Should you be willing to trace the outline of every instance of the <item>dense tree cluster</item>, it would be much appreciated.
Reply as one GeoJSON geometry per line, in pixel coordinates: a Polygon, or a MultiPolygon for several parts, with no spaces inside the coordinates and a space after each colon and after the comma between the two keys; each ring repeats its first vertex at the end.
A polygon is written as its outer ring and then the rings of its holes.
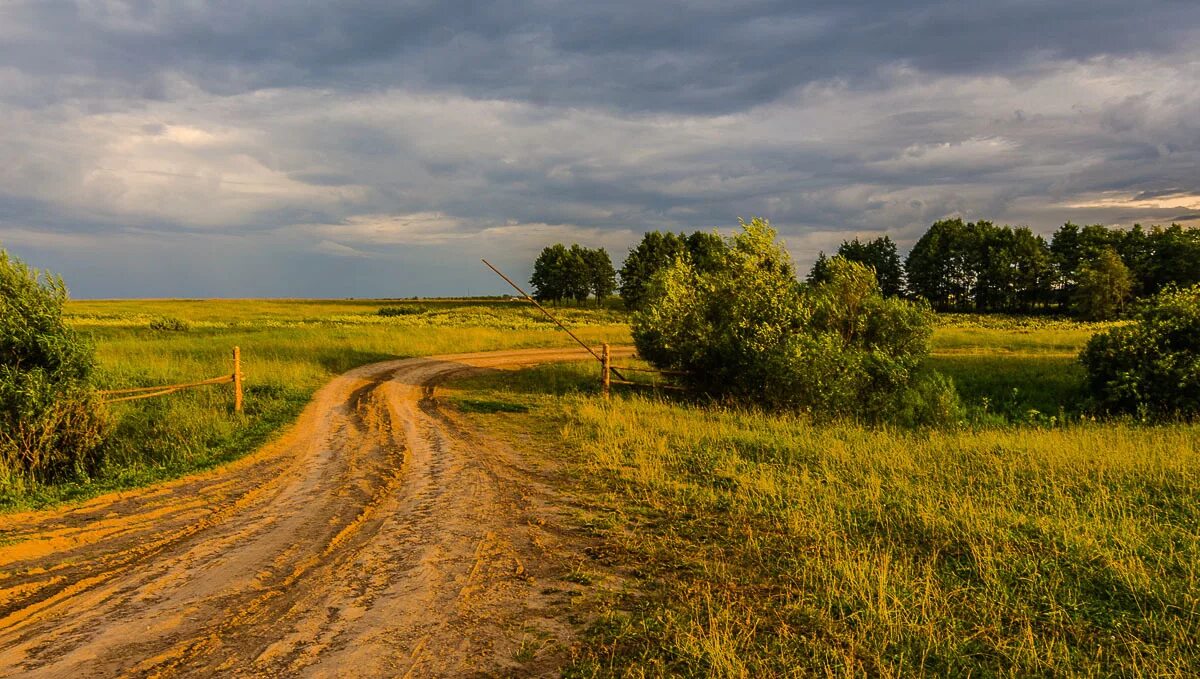
{"type": "Polygon", "coordinates": [[[892,420],[898,417],[917,422],[941,421],[953,414],[956,398],[943,382],[932,386],[917,371],[928,350],[932,322],[927,305],[883,296],[871,268],[838,256],[830,260],[827,279],[815,285],[802,285],[796,278],[790,257],[767,222],[755,218],[726,242],[706,268],[699,267],[689,258],[680,256],[660,272],[631,325],[639,354],[655,365],[683,373],[679,380],[696,391],[760,407],[804,410],[827,416],[840,415],[892,420]]]}
{"type": "Polygon", "coordinates": [[[699,270],[707,270],[713,267],[724,247],[722,239],[714,233],[696,231],[690,234],[653,231],[645,234],[637,246],[630,251],[621,269],[621,296],[627,308],[634,310],[643,308],[649,287],[656,273],[672,264],[681,257],[686,258],[699,270]]]}
{"type": "MultiPolygon", "coordinates": [[[[1103,320],[1120,316],[1134,299],[1153,295],[1170,285],[1187,286],[1200,282],[1200,229],[1179,226],[1126,229],[1096,225],[1064,224],[1048,239],[1024,227],[1000,226],[988,221],[967,222],[958,218],[938,221],[931,226],[902,261],[895,243],[887,236],[843,241],[833,257],[820,253],[806,279],[811,286],[828,282],[836,259],[859,264],[874,272],[882,296],[924,298],[938,311],[1006,312],[1021,313],[1044,311],[1069,312],[1088,319],[1103,320]]],[[[682,258],[700,272],[711,271],[722,259],[728,244],[713,232],[680,233],[649,231],[628,254],[620,270],[620,294],[628,310],[643,310],[657,274],[682,258]]],[[[558,244],[544,249],[536,263],[532,281],[540,300],[583,300],[593,295],[602,300],[617,289],[615,273],[607,251],[558,244]]]]}
{"type": "MultiPolygon", "coordinates": [[[[835,255],[845,260],[861,264],[873,270],[876,276],[881,293],[885,296],[891,297],[900,296],[904,289],[904,273],[896,245],[887,235],[876,239],[863,242],[856,238],[851,241],[843,241],[835,255]]],[[[826,283],[831,277],[831,260],[821,251],[807,279],[810,284],[826,283]]]]}
{"type": "Polygon", "coordinates": [[[1186,286],[1200,281],[1200,229],[1185,229],[1180,226],[1122,229],[1096,225],[1081,227],[1068,223],[1056,231],[1049,242],[1024,227],[999,226],[987,221],[967,223],[960,219],[937,221],[914,246],[905,263],[907,292],[926,299],[938,310],[1027,312],[1036,309],[1054,308],[1093,318],[1107,318],[1118,314],[1130,297],[1152,295],[1170,284],[1186,286]]]}
{"type": "MultiPolygon", "coordinates": [[[[531,283],[539,300],[550,301],[574,300],[582,302],[592,296],[601,301],[613,294],[617,288],[615,271],[609,255],[603,248],[591,249],[573,245],[568,248],[560,243],[544,248],[535,262],[531,283]]],[[[626,307],[632,310],[640,308],[656,273],[683,257],[701,270],[711,269],[725,246],[717,234],[697,231],[691,234],[651,231],[627,255],[620,272],[620,293],[626,307]]]]}
{"type": "Polygon", "coordinates": [[[543,301],[575,300],[581,302],[593,296],[600,302],[612,295],[616,287],[616,273],[608,253],[602,248],[593,249],[574,244],[568,248],[561,243],[544,248],[535,262],[531,282],[535,290],[535,297],[543,301]]]}

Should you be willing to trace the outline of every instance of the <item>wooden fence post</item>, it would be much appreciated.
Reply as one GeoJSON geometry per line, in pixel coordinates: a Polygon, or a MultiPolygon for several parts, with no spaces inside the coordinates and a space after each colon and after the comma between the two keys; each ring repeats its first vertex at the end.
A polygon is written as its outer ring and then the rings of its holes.
{"type": "Polygon", "coordinates": [[[234,370],[233,375],[233,380],[235,396],[235,412],[241,413],[243,409],[243,393],[242,374],[240,360],[240,348],[236,346],[233,349],[234,370]]]}
{"type": "Polygon", "coordinates": [[[603,394],[606,400],[610,399],[611,381],[611,354],[609,344],[605,343],[602,346],[602,382],[603,394]]]}

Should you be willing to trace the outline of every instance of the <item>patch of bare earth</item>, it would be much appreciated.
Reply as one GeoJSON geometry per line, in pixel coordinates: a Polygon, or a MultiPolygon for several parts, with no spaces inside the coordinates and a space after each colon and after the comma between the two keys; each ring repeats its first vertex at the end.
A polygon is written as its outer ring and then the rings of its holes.
{"type": "Polygon", "coordinates": [[[529,459],[437,405],[436,384],[465,371],[577,359],[577,350],[524,350],[393,361],[359,368],[335,379],[318,393],[296,423],[276,442],[225,469],[134,492],[110,495],[66,510],[0,516],[0,676],[330,676],[392,676],[553,675],[568,656],[578,627],[570,622],[579,587],[562,579],[588,545],[563,512],[569,502],[529,459]]]}

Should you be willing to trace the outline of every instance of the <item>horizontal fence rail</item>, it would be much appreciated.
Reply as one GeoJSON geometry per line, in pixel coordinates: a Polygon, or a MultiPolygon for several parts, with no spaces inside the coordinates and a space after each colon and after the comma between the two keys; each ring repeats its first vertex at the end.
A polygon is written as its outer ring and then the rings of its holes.
{"type": "Polygon", "coordinates": [[[230,383],[234,384],[235,412],[243,412],[243,374],[241,370],[240,353],[240,347],[233,347],[234,373],[195,382],[122,389],[102,390],[98,392],[102,397],[102,403],[113,403],[157,397],[196,387],[230,383]]]}
{"type": "Polygon", "coordinates": [[[611,350],[609,344],[603,343],[601,352],[602,374],[602,390],[605,398],[609,399],[611,392],[611,385],[615,384],[632,386],[647,387],[684,392],[688,389],[677,385],[657,383],[642,383],[624,379],[617,370],[637,372],[679,376],[687,374],[681,371],[664,370],[655,368],[626,366],[613,366],[611,360],[611,350]],[[618,378],[612,376],[617,374],[618,378]]]}

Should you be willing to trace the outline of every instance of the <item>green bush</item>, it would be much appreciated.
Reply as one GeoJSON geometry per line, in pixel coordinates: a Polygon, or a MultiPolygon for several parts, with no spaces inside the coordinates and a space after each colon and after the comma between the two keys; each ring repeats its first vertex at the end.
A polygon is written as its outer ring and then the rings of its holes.
{"type": "Polygon", "coordinates": [[[1117,327],[1093,337],[1079,356],[1087,374],[1086,381],[1094,410],[1106,413],[1131,413],[1144,418],[1159,419],[1176,417],[1191,418],[1200,413],[1200,284],[1183,289],[1169,288],[1150,299],[1137,313],[1133,324],[1117,327]]]}
{"type": "MultiPolygon", "coordinates": [[[[933,317],[927,306],[883,297],[871,269],[839,257],[830,260],[828,281],[808,288],[796,280],[791,259],[766,221],[754,219],[729,241],[716,264],[700,272],[685,258],[678,259],[653,279],[646,307],[633,318],[633,335],[640,354],[656,366],[684,372],[681,380],[689,387],[715,396],[762,407],[806,410],[822,415],[891,419],[897,415],[903,395],[917,387],[918,367],[928,352],[933,317]]],[[[923,392],[922,398],[934,406],[911,411],[913,419],[925,420],[938,411],[954,412],[956,400],[951,386],[944,379],[921,385],[922,390],[941,389],[941,396],[923,392]]]]}
{"type": "Polygon", "coordinates": [[[100,445],[107,424],[87,382],[93,367],[93,348],[63,323],[62,308],[68,294],[62,280],[31,268],[0,250],[0,487],[56,481],[94,472],[100,463],[100,445]]]}
{"type": "Polygon", "coordinates": [[[149,323],[149,329],[157,331],[182,332],[188,331],[191,327],[189,323],[181,319],[173,317],[164,316],[156,318],[149,323]]]}

